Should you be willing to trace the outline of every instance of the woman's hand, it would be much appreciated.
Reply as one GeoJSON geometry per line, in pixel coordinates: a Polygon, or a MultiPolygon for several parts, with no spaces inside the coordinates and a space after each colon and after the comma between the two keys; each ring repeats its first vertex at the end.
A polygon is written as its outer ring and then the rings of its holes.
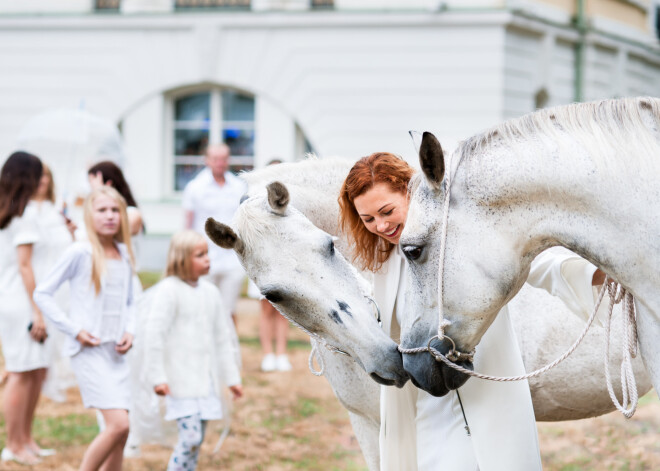
{"type": "Polygon", "coordinates": [[[85,330],[81,330],[76,337],[76,340],[80,342],[82,346],[87,347],[94,347],[100,345],[100,340],[89,333],[85,330]]]}
{"type": "Polygon", "coordinates": [[[169,395],[170,391],[169,387],[167,383],[163,383],[158,385],[154,386],[154,391],[157,395],[162,396],[169,395]]]}
{"type": "Polygon", "coordinates": [[[236,385],[230,386],[229,388],[232,394],[232,398],[235,400],[241,398],[243,395],[243,391],[241,383],[236,385]]]}
{"type": "Polygon", "coordinates": [[[132,346],[133,338],[134,338],[131,333],[125,332],[122,337],[120,341],[116,344],[115,349],[119,354],[124,354],[128,352],[132,346]]]}
{"type": "Polygon", "coordinates": [[[45,322],[41,313],[36,313],[33,317],[29,333],[32,339],[37,342],[42,343],[45,341],[48,335],[45,322]]]}

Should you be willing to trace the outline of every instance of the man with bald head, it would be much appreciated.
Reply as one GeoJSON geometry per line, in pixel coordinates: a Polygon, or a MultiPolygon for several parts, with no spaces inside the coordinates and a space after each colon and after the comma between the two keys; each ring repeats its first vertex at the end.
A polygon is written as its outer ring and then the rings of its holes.
{"type": "MultiPolygon", "coordinates": [[[[192,180],[186,185],[183,196],[183,206],[185,213],[185,227],[196,231],[206,236],[204,225],[207,218],[212,217],[222,223],[229,224],[240,203],[240,199],[245,193],[247,188],[244,182],[228,171],[229,167],[230,149],[226,144],[209,145],[205,154],[205,168],[192,180]]],[[[214,244],[207,238],[209,248],[210,268],[208,279],[217,285],[227,306],[227,311],[234,316],[236,303],[245,277],[245,273],[236,255],[232,250],[224,249],[214,244]]]]}

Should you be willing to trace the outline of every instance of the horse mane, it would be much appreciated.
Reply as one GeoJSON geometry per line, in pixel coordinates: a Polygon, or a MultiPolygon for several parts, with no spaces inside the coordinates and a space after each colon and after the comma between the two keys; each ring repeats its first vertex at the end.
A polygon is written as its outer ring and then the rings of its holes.
{"type": "Polygon", "coordinates": [[[646,160],[639,163],[650,168],[657,167],[659,159],[651,159],[657,156],[659,145],[653,132],[660,133],[660,99],[649,97],[636,97],[597,101],[588,103],[577,103],[539,110],[515,119],[508,120],[459,144],[456,153],[463,160],[467,160],[485,150],[491,145],[505,146],[515,148],[523,139],[538,138],[549,145],[562,145],[568,136],[588,152],[595,164],[600,167],[609,167],[619,172],[622,163],[621,155],[635,155],[646,160]]]}
{"type": "Polygon", "coordinates": [[[307,154],[305,161],[287,162],[275,165],[271,165],[249,172],[241,173],[240,177],[247,183],[250,188],[263,187],[274,181],[281,181],[287,185],[293,184],[301,186],[310,186],[317,190],[321,189],[338,181],[342,182],[354,162],[348,159],[339,157],[320,158],[313,154],[307,154]]]}

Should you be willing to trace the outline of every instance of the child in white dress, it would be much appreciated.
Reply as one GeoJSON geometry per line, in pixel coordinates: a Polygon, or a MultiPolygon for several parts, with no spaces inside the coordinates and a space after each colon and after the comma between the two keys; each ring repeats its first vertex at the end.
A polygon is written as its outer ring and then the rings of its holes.
{"type": "Polygon", "coordinates": [[[71,356],[71,364],[77,379],[85,407],[100,409],[107,426],[93,441],[85,452],[80,467],[81,471],[104,469],[121,470],[123,458],[123,450],[129,430],[128,411],[130,404],[129,369],[124,355],[132,346],[134,327],[133,287],[132,282],[134,259],[131,247],[125,200],[114,188],[105,187],[94,190],[85,200],[84,215],[88,241],[75,243],[67,249],[48,276],[38,285],[34,295],[35,302],[53,325],[66,334],[64,352],[71,356]],[[54,294],[65,281],[70,282],[70,315],[63,312],[55,301],[54,294]]]}
{"type": "Polygon", "coordinates": [[[188,230],[174,235],[169,248],[166,275],[168,276],[156,285],[145,329],[145,372],[147,379],[157,394],[166,396],[166,420],[177,420],[179,438],[168,465],[168,471],[190,471],[196,468],[199,452],[208,420],[222,419],[224,413],[220,398],[223,384],[228,386],[235,400],[243,395],[240,374],[236,365],[233,339],[236,335],[231,318],[216,286],[200,278],[209,272],[208,247],[205,238],[196,232],[188,230]]]}

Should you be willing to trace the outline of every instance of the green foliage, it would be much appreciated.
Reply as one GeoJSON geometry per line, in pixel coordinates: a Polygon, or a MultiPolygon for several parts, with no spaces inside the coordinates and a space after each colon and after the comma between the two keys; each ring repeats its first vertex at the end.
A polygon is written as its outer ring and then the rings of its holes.
{"type": "Polygon", "coordinates": [[[70,414],[65,416],[55,417],[36,418],[34,424],[33,432],[37,442],[47,447],[52,447],[56,448],[64,446],[75,445],[85,445],[90,443],[99,432],[95,417],[85,414],[70,414]]]}
{"type": "Polygon", "coordinates": [[[144,290],[156,284],[162,278],[162,273],[158,272],[148,271],[142,271],[137,273],[144,290]]]}

